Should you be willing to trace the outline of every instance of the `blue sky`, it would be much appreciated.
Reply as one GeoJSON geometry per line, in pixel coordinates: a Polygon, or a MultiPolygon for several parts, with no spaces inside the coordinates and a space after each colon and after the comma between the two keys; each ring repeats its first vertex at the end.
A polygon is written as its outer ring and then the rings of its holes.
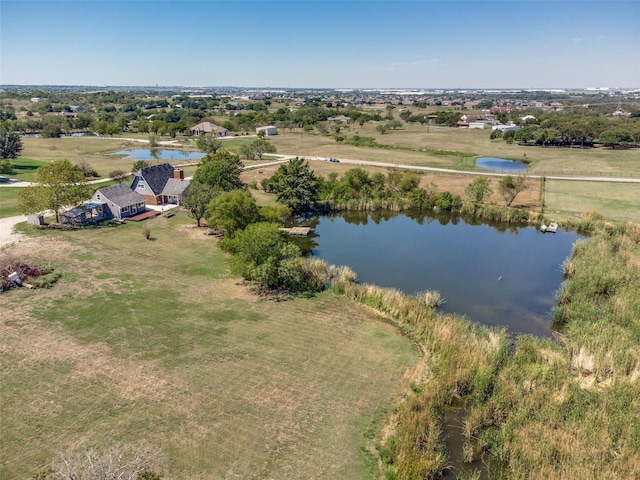
{"type": "Polygon", "coordinates": [[[224,1],[59,1],[0,0],[0,84],[122,85],[366,88],[529,88],[640,87],[640,1],[469,1],[224,1]]]}

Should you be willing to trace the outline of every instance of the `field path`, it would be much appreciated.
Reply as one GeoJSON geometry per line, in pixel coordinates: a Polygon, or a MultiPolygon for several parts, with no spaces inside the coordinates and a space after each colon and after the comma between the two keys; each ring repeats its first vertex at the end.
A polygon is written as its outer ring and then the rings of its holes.
{"type": "MultiPolygon", "coordinates": [[[[370,166],[374,166],[386,168],[394,168],[412,170],[429,171],[456,174],[500,177],[517,175],[517,173],[485,172],[460,170],[434,167],[408,165],[406,164],[396,164],[372,161],[368,161],[340,158],[338,162],[348,164],[370,166]]],[[[614,177],[605,177],[575,176],[528,174],[524,175],[529,178],[543,178],[558,180],[593,181],[602,182],[629,183],[640,183],[640,178],[614,177]]],[[[316,156],[300,156],[306,160],[321,161],[328,161],[316,156]]],[[[286,156],[293,157],[291,154],[286,156]]]]}
{"type": "Polygon", "coordinates": [[[18,216],[10,217],[0,219],[0,248],[10,244],[21,240],[25,238],[24,234],[14,233],[13,230],[14,226],[21,222],[26,221],[26,217],[23,215],[18,216]]]}

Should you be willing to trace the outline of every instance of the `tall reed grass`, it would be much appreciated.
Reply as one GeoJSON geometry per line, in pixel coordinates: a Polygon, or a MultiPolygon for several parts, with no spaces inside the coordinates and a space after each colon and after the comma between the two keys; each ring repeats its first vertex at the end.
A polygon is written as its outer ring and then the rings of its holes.
{"type": "Polygon", "coordinates": [[[463,426],[464,441],[463,454],[467,461],[482,459],[499,478],[563,479],[586,478],[640,478],[640,224],[617,224],[589,218],[592,239],[575,244],[571,259],[564,264],[566,279],[558,295],[559,304],[554,314],[556,325],[560,330],[557,341],[526,336],[511,340],[505,332],[478,326],[463,318],[441,314],[427,306],[422,296],[408,297],[396,290],[356,283],[355,273],[347,269],[331,281],[334,291],[379,310],[406,335],[420,344],[430,362],[430,375],[423,385],[417,386],[398,410],[394,434],[380,450],[385,452],[386,479],[441,478],[449,460],[443,441],[444,409],[455,399],[462,399],[468,413],[463,426]]]}

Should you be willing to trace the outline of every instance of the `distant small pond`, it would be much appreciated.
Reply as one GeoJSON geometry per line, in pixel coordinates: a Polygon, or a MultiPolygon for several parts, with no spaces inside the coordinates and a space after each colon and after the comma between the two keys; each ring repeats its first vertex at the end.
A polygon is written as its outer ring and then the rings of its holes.
{"type": "Polygon", "coordinates": [[[142,160],[190,160],[203,158],[205,156],[203,153],[199,152],[176,150],[162,149],[134,149],[132,150],[126,150],[115,152],[112,155],[126,155],[128,160],[129,159],[133,161],[142,160]]]}
{"type": "Polygon", "coordinates": [[[446,301],[441,309],[445,312],[461,314],[484,325],[505,326],[512,335],[526,333],[547,337],[552,337],[552,310],[555,305],[555,294],[563,279],[562,263],[570,255],[573,244],[581,237],[576,232],[559,230],[556,234],[544,234],[534,227],[517,227],[506,224],[488,224],[450,215],[420,214],[412,217],[390,213],[347,212],[341,215],[316,217],[304,223],[315,230],[309,237],[297,240],[303,250],[332,264],[349,266],[358,274],[358,281],[398,289],[409,295],[432,290],[438,290],[446,301]]]}
{"type": "Polygon", "coordinates": [[[526,171],[529,167],[529,165],[523,162],[492,157],[481,157],[476,160],[476,167],[488,170],[497,171],[520,172],[526,171]]]}

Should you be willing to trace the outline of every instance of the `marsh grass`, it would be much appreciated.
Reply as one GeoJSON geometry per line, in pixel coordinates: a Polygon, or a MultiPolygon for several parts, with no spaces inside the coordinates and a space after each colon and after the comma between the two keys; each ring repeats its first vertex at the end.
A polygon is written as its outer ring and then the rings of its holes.
{"type": "Polygon", "coordinates": [[[413,389],[406,401],[399,406],[393,440],[379,447],[386,457],[388,479],[436,478],[442,475],[449,458],[443,443],[443,411],[456,399],[463,399],[468,413],[463,424],[462,457],[468,462],[483,460],[487,474],[505,478],[638,478],[640,474],[640,262],[640,225],[606,222],[594,215],[590,222],[591,240],[578,242],[565,266],[567,278],[559,294],[559,304],[554,316],[557,326],[563,329],[558,335],[559,342],[527,336],[510,340],[504,332],[482,328],[456,316],[442,315],[427,307],[421,297],[406,297],[396,290],[345,282],[334,286],[338,292],[381,311],[408,336],[420,344],[431,360],[431,377],[413,389]]]}

